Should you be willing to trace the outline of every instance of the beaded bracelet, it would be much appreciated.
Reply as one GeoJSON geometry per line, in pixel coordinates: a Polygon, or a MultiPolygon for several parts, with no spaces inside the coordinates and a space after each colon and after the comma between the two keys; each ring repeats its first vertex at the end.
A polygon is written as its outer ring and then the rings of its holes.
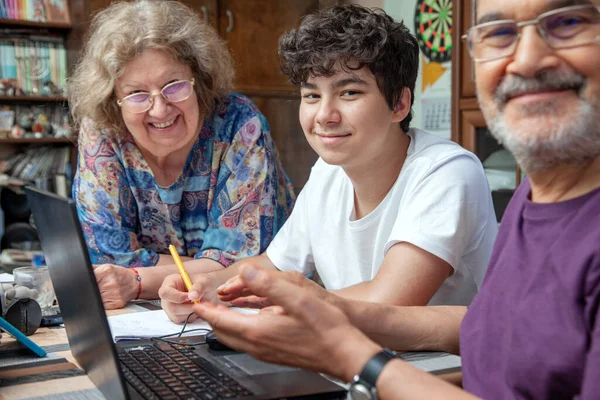
{"type": "Polygon", "coordinates": [[[137,285],[138,283],[138,289],[137,294],[135,298],[135,300],[138,300],[141,294],[142,290],[142,284],[141,282],[142,280],[136,268],[130,268],[136,275],[137,285]]]}

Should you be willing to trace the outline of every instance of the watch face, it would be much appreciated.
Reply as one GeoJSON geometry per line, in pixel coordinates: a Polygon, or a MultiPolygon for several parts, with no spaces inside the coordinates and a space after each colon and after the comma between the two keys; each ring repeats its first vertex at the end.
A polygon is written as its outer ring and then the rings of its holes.
{"type": "Polygon", "coordinates": [[[356,383],[351,386],[348,393],[348,399],[353,400],[374,400],[374,396],[371,394],[370,390],[360,383],[356,383]]]}

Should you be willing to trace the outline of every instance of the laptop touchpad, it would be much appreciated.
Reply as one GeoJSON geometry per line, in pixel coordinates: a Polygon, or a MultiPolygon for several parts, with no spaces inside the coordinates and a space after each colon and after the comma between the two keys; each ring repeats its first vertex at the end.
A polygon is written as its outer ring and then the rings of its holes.
{"type": "Polygon", "coordinates": [[[229,362],[233,364],[245,372],[249,375],[258,375],[297,370],[294,368],[272,364],[256,360],[247,354],[234,354],[232,355],[228,355],[223,357],[229,362]]]}

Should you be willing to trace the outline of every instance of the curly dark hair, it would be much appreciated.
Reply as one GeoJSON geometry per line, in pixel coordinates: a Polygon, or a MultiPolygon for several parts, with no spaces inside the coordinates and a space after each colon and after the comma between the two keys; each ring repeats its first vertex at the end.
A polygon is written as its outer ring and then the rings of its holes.
{"type": "MultiPolygon", "coordinates": [[[[305,16],[297,29],[293,29],[280,37],[278,49],[282,72],[287,75],[293,84],[300,85],[312,76],[332,76],[335,72],[335,64],[339,62],[344,70],[356,70],[367,67],[375,77],[379,88],[389,106],[393,111],[400,100],[404,88],[409,88],[411,96],[411,109],[414,102],[414,92],[419,66],[419,51],[417,39],[402,22],[396,22],[381,9],[370,9],[357,5],[340,5],[305,16]]],[[[404,133],[408,131],[412,117],[411,111],[400,124],[404,133]]]]}

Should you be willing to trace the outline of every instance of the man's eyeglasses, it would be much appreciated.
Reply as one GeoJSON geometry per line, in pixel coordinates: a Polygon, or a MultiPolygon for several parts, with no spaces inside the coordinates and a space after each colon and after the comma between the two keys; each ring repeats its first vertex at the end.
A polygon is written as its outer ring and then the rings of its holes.
{"type": "Polygon", "coordinates": [[[588,5],[577,5],[557,9],[543,13],[533,20],[518,22],[514,20],[503,20],[484,23],[474,26],[468,30],[466,35],[462,35],[462,39],[467,41],[468,49],[473,60],[477,62],[488,61],[511,56],[516,50],[522,27],[530,25],[535,25],[540,36],[550,48],[557,49],[570,48],[585,45],[600,40],[600,6],[588,5]]]}
{"type": "Polygon", "coordinates": [[[183,101],[187,99],[192,95],[194,83],[195,83],[194,78],[190,80],[180,80],[167,84],[161,89],[159,93],[152,94],[148,92],[137,92],[127,96],[117,101],[117,104],[124,110],[130,113],[136,114],[145,112],[151,108],[153,104],[154,95],[155,96],[160,94],[165,100],[171,103],[175,103],[183,101]]]}

